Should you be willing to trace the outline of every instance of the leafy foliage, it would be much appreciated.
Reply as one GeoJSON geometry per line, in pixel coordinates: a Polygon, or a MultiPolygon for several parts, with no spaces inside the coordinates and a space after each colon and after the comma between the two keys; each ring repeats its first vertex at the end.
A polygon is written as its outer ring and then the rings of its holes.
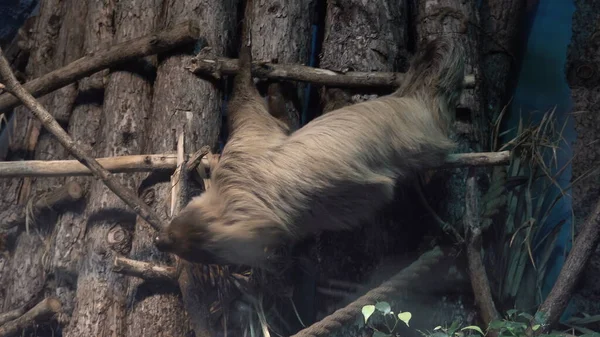
{"type": "Polygon", "coordinates": [[[392,311],[389,303],[382,301],[383,302],[378,302],[374,305],[367,305],[362,308],[362,313],[365,325],[374,330],[373,337],[382,337],[386,336],[388,337],[397,336],[396,330],[397,324],[401,321],[408,326],[412,315],[410,312],[401,312],[396,314],[392,311]],[[377,322],[382,324],[376,324],[374,318],[380,318],[377,322]],[[382,331],[383,326],[386,328],[387,332],[382,331]],[[376,327],[380,325],[380,328],[376,327]],[[372,315],[376,314],[376,316],[372,315]]]}

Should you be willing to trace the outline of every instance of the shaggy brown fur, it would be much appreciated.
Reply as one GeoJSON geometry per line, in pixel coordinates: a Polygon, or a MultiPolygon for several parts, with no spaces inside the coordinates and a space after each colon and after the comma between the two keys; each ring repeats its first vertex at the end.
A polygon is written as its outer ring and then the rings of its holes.
{"type": "MultiPolygon", "coordinates": [[[[250,70],[251,55],[248,41],[244,40],[240,54],[240,71],[236,77],[233,97],[229,104],[229,122],[231,135],[211,176],[211,188],[200,196],[193,199],[159,236],[156,242],[160,250],[172,252],[188,260],[204,263],[228,263],[267,268],[273,249],[319,232],[351,229],[370,217],[393,198],[395,182],[414,178],[415,172],[437,165],[455,145],[448,137],[454,108],[462,89],[464,66],[462,49],[447,40],[433,40],[415,58],[399,89],[390,95],[339,109],[325,114],[288,136],[280,122],[269,114],[267,105],[253,85],[250,70]]],[[[245,37],[249,37],[249,22],[245,21],[245,37]]]]}

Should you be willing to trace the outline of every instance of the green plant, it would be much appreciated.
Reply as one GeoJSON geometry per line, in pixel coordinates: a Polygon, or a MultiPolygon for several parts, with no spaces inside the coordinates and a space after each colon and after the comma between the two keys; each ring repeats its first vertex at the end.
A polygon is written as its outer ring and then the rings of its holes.
{"type": "Polygon", "coordinates": [[[569,164],[558,167],[557,152],[561,150],[561,143],[565,142],[563,134],[566,124],[558,125],[554,110],[544,113],[539,123],[527,123],[521,118],[518,126],[514,131],[516,136],[501,146],[497,145],[500,137],[499,125],[502,114],[497,122],[492,141],[494,151],[511,150],[513,154],[508,168],[495,168],[492,174],[492,188],[500,186],[504,188],[506,210],[494,219],[495,224],[492,229],[494,237],[491,252],[488,256],[490,265],[495,265],[492,278],[500,281],[493,285],[494,291],[502,306],[534,309],[542,302],[542,282],[547,270],[550,266],[548,262],[552,256],[561,226],[568,219],[562,219],[556,223],[551,231],[541,231],[549,222],[552,212],[561,199],[567,195],[567,191],[571,186],[564,187],[557,181],[569,164]]]}
{"type": "Polygon", "coordinates": [[[365,305],[362,309],[362,313],[365,325],[374,330],[373,337],[396,336],[395,330],[399,321],[401,321],[408,326],[412,315],[410,312],[402,312],[395,314],[391,309],[389,303],[385,302],[378,302],[374,305],[365,305]],[[374,318],[380,318],[380,325],[386,328],[389,331],[385,332],[374,325],[374,318]]]}

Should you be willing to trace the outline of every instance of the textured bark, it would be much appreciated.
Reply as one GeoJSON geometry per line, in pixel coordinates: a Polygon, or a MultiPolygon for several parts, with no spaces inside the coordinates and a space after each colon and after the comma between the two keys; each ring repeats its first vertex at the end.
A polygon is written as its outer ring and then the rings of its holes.
{"type": "MultiPolygon", "coordinates": [[[[599,74],[600,56],[600,42],[598,28],[590,23],[600,21],[600,3],[592,1],[575,0],[575,12],[573,16],[572,28],[573,32],[571,43],[568,50],[566,72],[568,83],[571,89],[573,104],[573,115],[577,137],[573,145],[572,180],[580,179],[597,169],[600,158],[597,143],[600,139],[600,78],[599,74]]],[[[600,299],[598,295],[600,290],[600,250],[596,249],[590,260],[582,281],[573,297],[576,312],[598,312],[600,308],[600,299]]],[[[581,225],[586,217],[592,212],[595,200],[600,199],[600,175],[593,173],[587,179],[581,180],[573,186],[573,208],[575,216],[575,224],[581,225]]],[[[576,226],[576,236],[581,226],[576,226]]]]}
{"type": "MultiPolygon", "coordinates": [[[[15,232],[14,247],[11,252],[10,266],[3,271],[1,284],[5,293],[3,306],[5,310],[25,302],[45,291],[48,280],[56,277],[52,271],[52,244],[56,231],[56,215],[36,219],[29,234],[15,232]]],[[[26,73],[28,78],[37,77],[80,56],[81,52],[82,19],[86,16],[87,9],[86,5],[75,5],[76,1],[51,1],[41,3],[32,44],[37,47],[33,49],[26,73]]],[[[34,120],[27,109],[21,108],[17,110],[15,134],[29,130],[23,137],[17,137],[25,141],[21,145],[27,153],[35,149],[33,156],[37,159],[64,158],[64,150],[52,136],[40,130],[40,122],[34,120]]],[[[69,117],[71,107],[65,107],[74,101],[74,95],[71,87],[64,90],[55,92],[40,98],[41,102],[63,122],[69,117]]],[[[23,201],[64,184],[64,178],[42,180],[38,182],[32,179],[24,179],[16,193],[22,195],[8,202],[15,204],[19,198],[23,201]]]]}
{"type": "MultiPolygon", "coordinates": [[[[252,53],[255,60],[271,61],[275,59],[280,63],[308,64],[310,55],[311,27],[313,8],[315,0],[263,0],[254,2],[252,34],[252,53]]],[[[299,116],[301,112],[298,105],[294,106],[294,103],[303,102],[305,84],[281,83],[283,87],[282,93],[285,98],[285,105],[287,117],[293,129],[299,127],[299,116]]]]}
{"type": "MultiPolygon", "coordinates": [[[[485,96],[484,115],[484,120],[488,122],[494,122],[503,108],[508,102],[509,96],[516,84],[517,74],[521,52],[525,42],[523,29],[525,25],[526,1],[520,0],[486,0],[481,3],[480,13],[484,36],[481,41],[482,49],[481,61],[483,90],[485,96]]],[[[486,143],[482,144],[486,150],[489,150],[487,141],[490,137],[484,137],[486,143]]]]}
{"type": "MultiPolygon", "coordinates": [[[[327,5],[325,23],[323,28],[325,32],[320,59],[320,67],[338,71],[348,70],[363,71],[401,71],[406,69],[407,63],[407,46],[406,11],[402,2],[397,1],[383,0],[379,2],[371,1],[338,1],[328,0],[327,5]]],[[[347,104],[366,100],[373,96],[354,95],[349,91],[344,91],[335,88],[327,89],[323,97],[324,113],[347,104]]]]}
{"type": "MultiPolygon", "coordinates": [[[[83,261],[78,273],[75,308],[65,335],[97,335],[101,336],[111,334],[121,335],[126,334],[126,311],[128,303],[126,298],[128,278],[110,271],[113,256],[124,252],[111,250],[106,241],[107,234],[112,227],[120,227],[127,232],[133,230],[137,216],[113,193],[100,180],[94,180],[91,184],[88,204],[84,214],[89,217],[83,261]]],[[[98,141],[95,147],[96,153],[105,156],[136,154],[141,153],[144,143],[145,120],[150,109],[152,91],[151,82],[144,73],[135,74],[137,64],[128,66],[131,72],[117,69],[108,76],[105,91],[98,141]]],[[[114,22],[112,44],[143,36],[153,30],[158,4],[151,1],[125,1],[112,8],[110,2],[104,12],[113,15],[114,22]]],[[[140,179],[136,174],[114,175],[120,183],[130,190],[136,190],[140,179]]],[[[104,16],[97,19],[104,20],[104,16]]]]}
{"type": "MultiPolygon", "coordinates": [[[[221,122],[220,112],[222,96],[215,84],[199,78],[183,68],[193,54],[189,49],[165,56],[158,68],[154,85],[154,94],[149,116],[146,126],[147,133],[145,151],[149,153],[175,152],[177,137],[181,132],[185,132],[185,152],[191,154],[205,145],[216,148],[221,122]]],[[[130,299],[136,298],[132,308],[128,334],[144,336],[148,335],[181,336],[188,333],[192,327],[196,336],[209,336],[210,332],[207,326],[209,299],[207,295],[214,291],[202,289],[199,284],[190,274],[198,271],[197,267],[184,269],[180,285],[184,301],[175,293],[160,291],[160,295],[145,296],[152,288],[136,280],[131,280],[129,295],[130,299]],[[187,308],[187,316],[182,309],[187,308]]],[[[196,20],[206,41],[216,54],[223,55],[230,44],[233,33],[237,1],[205,0],[169,0],[164,3],[163,21],[158,24],[166,28],[186,20],[196,20]]],[[[139,192],[146,196],[152,196],[150,205],[161,216],[167,216],[169,212],[171,189],[168,175],[150,175],[142,183],[139,192]]],[[[172,258],[158,252],[152,243],[154,233],[143,221],[136,221],[136,233],[131,254],[132,258],[173,264],[172,258]]],[[[159,289],[155,286],[153,292],[159,289]]]]}

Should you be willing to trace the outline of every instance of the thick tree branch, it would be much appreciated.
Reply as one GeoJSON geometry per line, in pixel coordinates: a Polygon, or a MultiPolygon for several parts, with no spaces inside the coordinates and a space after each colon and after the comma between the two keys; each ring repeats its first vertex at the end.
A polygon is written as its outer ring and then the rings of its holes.
{"type": "Polygon", "coordinates": [[[593,210],[583,223],[571,250],[568,255],[566,260],[552,289],[542,304],[538,309],[535,317],[541,316],[544,322],[532,322],[528,330],[528,335],[546,333],[557,323],[568,303],[576,284],[588,262],[598,243],[600,236],[600,200],[598,200],[593,210]],[[532,326],[541,323],[541,328],[534,332],[531,329],[532,326]]]}
{"type": "Polygon", "coordinates": [[[50,297],[43,300],[21,316],[0,326],[0,337],[2,337],[14,335],[36,323],[49,318],[60,312],[62,306],[59,300],[53,297],[50,297]]]}
{"type": "MultiPolygon", "coordinates": [[[[313,83],[312,84],[336,87],[351,87],[355,88],[376,87],[396,87],[404,80],[404,73],[388,72],[360,72],[356,71],[340,72],[329,70],[294,64],[284,64],[256,61],[252,65],[252,74],[256,77],[274,80],[288,80],[313,83]]],[[[231,75],[236,74],[239,69],[238,60],[229,58],[208,58],[203,55],[198,55],[190,60],[186,69],[196,74],[203,74],[212,76],[216,78],[220,78],[222,74],[231,75]]],[[[473,87],[475,83],[475,79],[473,75],[467,75],[463,84],[467,87],[473,87]]]]}
{"type": "MultiPolygon", "coordinates": [[[[33,205],[33,216],[36,217],[45,209],[55,209],[60,208],[64,205],[77,201],[83,196],[84,192],[81,186],[76,182],[72,181],[40,197],[33,205]]],[[[19,205],[13,207],[0,213],[0,229],[10,229],[26,222],[26,207],[19,205]]]]}
{"type": "Polygon", "coordinates": [[[48,131],[53,134],[65,149],[93,172],[94,176],[103,181],[107,187],[123,200],[130,207],[153,227],[158,230],[162,227],[161,221],[148,205],[145,204],[139,197],[116,182],[108,170],[104,168],[93,158],[86,153],[65,131],[52,116],[17,80],[12,72],[1,48],[0,49],[0,76],[8,91],[20,99],[41,122],[48,131]]]}
{"type": "MultiPolygon", "coordinates": [[[[50,161],[35,160],[29,161],[0,162],[0,178],[7,177],[50,177],[73,176],[89,176],[94,174],[87,167],[76,160],[58,160],[50,161]]],[[[177,158],[176,154],[155,154],[153,155],[135,155],[100,158],[96,159],[104,168],[112,173],[125,173],[146,172],[162,170],[171,171],[175,170],[177,158]]],[[[450,154],[446,162],[438,168],[451,168],[473,166],[484,166],[505,165],[509,163],[510,151],[493,152],[450,154]]],[[[193,167],[200,163],[208,168],[210,160],[204,153],[204,149],[197,152],[202,154],[201,160],[197,158],[197,154],[190,156],[187,166],[193,167]]],[[[218,160],[218,155],[213,155],[213,160],[218,160]]]]}
{"type": "Polygon", "coordinates": [[[500,318],[492,298],[491,290],[481,255],[482,245],[482,240],[481,223],[479,217],[480,212],[478,204],[477,185],[475,177],[471,170],[466,183],[465,212],[464,221],[465,227],[469,233],[469,239],[467,245],[467,254],[469,273],[476,302],[480,312],[481,317],[486,327],[493,321],[500,318]]]}
{"type": "MultiPolygon", "coordinates": [[[[167,51],[178,46],[193,42],[199,37],[200,31],[193,21],[188,21],[175,26],[169,30],[118,44],[103,52],[85,56],[67,65],[24,84],[24,89],[30,92],[32,96],[37,98],[104,69],[128,62],[142,57],[167,51]]],[[[19,99],[9,93],[0,95],[0,112],[4,112],[20,105],[19,99]]]]}

